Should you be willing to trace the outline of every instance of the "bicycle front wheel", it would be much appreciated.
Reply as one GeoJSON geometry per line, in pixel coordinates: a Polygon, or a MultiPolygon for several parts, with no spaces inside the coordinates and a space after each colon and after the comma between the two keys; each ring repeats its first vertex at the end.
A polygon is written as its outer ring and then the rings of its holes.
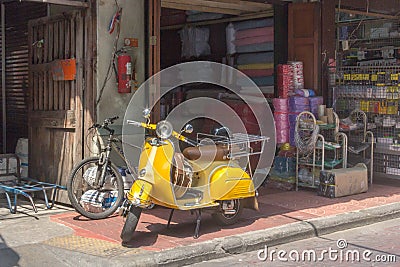
{"type": "Polygon", "coordinates": [[[107,165],[99,165],[99,157],[92,157],[83,160],[74,167],[68,180],[67,185],[68,197],[73,207],[82,215],[91,219],[103,219],[113,214],[122,203],[124,196],[124,186],[122,178],[115,165],[111,163],[107,165]],[[100,188],[96,188],[94,185],[97,172],[101,172],[102,168],[107,168],[104,183],[100,188]]]}

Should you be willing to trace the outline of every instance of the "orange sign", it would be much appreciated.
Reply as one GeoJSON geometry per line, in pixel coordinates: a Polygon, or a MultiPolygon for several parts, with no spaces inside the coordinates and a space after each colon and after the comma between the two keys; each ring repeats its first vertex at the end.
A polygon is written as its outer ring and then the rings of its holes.
{"type": "Polygon", "coordinates": [[[58,81],[68,81],[75,80],[76,76],[76,59],[66,59],[64,60],[59,60],[53,61],[52,68],[52,72],[53,80],[58,81]]]}

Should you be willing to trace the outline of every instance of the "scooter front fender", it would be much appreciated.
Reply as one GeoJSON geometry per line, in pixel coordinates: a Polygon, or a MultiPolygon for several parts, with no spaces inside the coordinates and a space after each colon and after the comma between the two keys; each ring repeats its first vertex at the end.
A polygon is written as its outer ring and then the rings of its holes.
{"type": "Polygon", "coordinates": [[[152,184],[144,180],[136,180],[129,191],[126,196],[129,201],[133,204],[139,207],[145,208],[149,206],[151,203],[151,194],[153,186],[152,184]]]}

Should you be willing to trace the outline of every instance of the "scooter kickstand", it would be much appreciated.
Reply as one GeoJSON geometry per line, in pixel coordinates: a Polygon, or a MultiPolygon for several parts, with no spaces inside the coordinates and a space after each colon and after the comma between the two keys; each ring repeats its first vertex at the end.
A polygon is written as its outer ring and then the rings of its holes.
{"type": "Polygon", "coordinates": [[[196,226],[195,230],[194,239],[198,239],[199,237],[199,233],[201,218],[201,210],[199,210],[201,209],[197,210],[198,214],[196,222],[196,226]]]}
{"type": "Polygon", "coordinates": [[[174,209],[171,209],[170,215],[168,220],[167,229],[169,229],[172,218],[173,217],[174,209]]]}

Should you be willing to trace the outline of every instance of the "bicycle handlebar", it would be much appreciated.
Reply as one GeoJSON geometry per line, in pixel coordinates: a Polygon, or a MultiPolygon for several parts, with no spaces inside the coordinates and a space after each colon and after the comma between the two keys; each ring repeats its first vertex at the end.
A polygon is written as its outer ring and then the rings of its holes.
{"type": "Polygon", "coordinates": [[[113,124],[115,120],[116,120],[120,117],[118,116],[114,116],[116,117],[113,117],[105,119],[102,125],[101,124],[97,124],[97,123],[92,125],[89,129],[94,129],[94,128],[98,129],[102,128],[108,130],[108,125],[113,124]]]}

